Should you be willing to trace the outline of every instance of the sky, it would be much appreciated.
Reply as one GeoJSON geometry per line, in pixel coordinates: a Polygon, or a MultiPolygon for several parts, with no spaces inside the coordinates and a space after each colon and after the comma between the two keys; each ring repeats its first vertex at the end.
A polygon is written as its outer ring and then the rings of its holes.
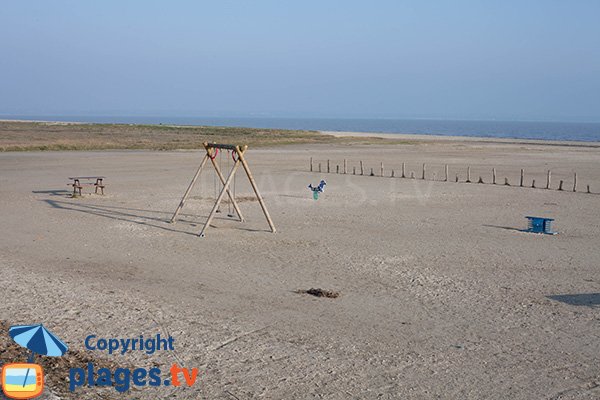
{"type": "Polygon", "coordinates": [[[0,12],[0,115],[123,115],[261,117],[402,118],[477,119],[600,122],[600,1],[512,0],[365,1],[311,0],[198,1],[106,0],[100,1],[64,0],[4,0],[0,12]]]}

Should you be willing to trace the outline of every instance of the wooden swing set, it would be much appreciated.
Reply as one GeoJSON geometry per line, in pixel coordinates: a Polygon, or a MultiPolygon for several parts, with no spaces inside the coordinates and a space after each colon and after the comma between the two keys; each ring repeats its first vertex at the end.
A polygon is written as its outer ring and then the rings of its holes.
{"type": "Polygon", "coordinates": [[[244,218],[235,199],[235,189],[232,194],[230,186],[241,163],[268,223],[273,233],[276,230],[274,225],[245,158],[244,154],[248,147],[247,145],[211,144],[207,142],[203,143],[206,153],[191,182],[181,200],[170,222],[175,223],[178,215],[184,205],[202,170],[209,159],[217,176],[223,186],[209,215],[199,235],[203,238],[216,212],[218,212],[220,204],[226,193],[228,196],[230,205],[232,205],[240,222],[244,222],[244,218]],[[226,180],[219,165],[215,160],[219,152],[224,150],[230,152],[234,163],[226,180]]]}

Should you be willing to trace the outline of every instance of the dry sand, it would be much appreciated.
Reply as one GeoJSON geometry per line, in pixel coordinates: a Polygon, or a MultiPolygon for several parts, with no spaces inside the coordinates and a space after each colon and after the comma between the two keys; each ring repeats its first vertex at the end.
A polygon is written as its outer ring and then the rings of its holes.
{"type": "MultiPolygon", "coordinates": [[[[192,388],[143,388],[122,397],[112,389],[79,388],[75,395],[64,395],[64,386],[53,388],[67,398],[201,399],[305,399],[600,399],[600,275],[598,271],[600,234],[600,195],[515,187],[521,166],[526,168],[527,186],[534,177],[541,187],[547,167],[554,169],[553,186],[562,178],[568,188],[576,170],[582,191],[590,183],[593,192],[600,192],[600,151],[596,148],[454,141],[392,146],[341,146],[307,145],[248,151],[247,155],[279,232],[271,234],[256,202],[240,203],[248,222],[241,224],[226,218],[227,205],[203,238],[196,237],[209,211],[214,190],[213,176],[206,172],[176,225],[167,223],[201,158],[200,152],[41,152],[0,154],[0,284],[3,296],[0,318],[11,324],[43,322],[69,344],[72,350],[126,365],[169,367],[172,362],[200,368],[199,382],[192,388]],[[443,164],[450,163],[450,175],[464,180],[466,165],[472,165],[472,179],[491,180],[491,167],[497,167],[499,180],[508,175],[513,187],[307,172],[310,156],[324,168],[329,158],[333,169],[346,157],[350,173],[360,158],[377,173],[383,160],[387,176],[393,168],[397,177],[403,160],[420,177],[421,162],[428,163],[428,179],[442,177],[443,164]],[[136,352],[121,357],[86,351],[82,342],[87,335],[126,338],[159,333],[174,335],[176,351],[146,356],[136,352]],[[92,174],[106,175],[107,196],[68,197],[66,176],[92,174]],[[559,235],[546,236],[524,233],[525,215],[553,216],[559,235]],[[317,287],[341,293],[338,298],[319,298],[297,292],[317,287]],[[306,185],[327,179],[326,192],[314,202],[306,185]]],[[[249,196],[250,187],[239,175],[236,186],[237,196],[249,196]]]]}

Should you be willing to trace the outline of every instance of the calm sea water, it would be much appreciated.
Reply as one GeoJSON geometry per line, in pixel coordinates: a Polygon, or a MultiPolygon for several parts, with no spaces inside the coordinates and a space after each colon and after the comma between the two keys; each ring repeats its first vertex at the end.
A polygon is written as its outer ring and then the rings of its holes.
{"type": "Polygon", "coordinates": [[[162,124],[224,126],[312,130],[368,132],[381,133],[399,133],[433,135],[533,139],[587,141],[600,141],[600,123],[546,122],[474,121],[445,120],[375,119],[292,118],[222,118],[123,116],[13,116],[0,116],[4,119],[40,120],[53,121],[72,121],[100,123],[162,124]]]}

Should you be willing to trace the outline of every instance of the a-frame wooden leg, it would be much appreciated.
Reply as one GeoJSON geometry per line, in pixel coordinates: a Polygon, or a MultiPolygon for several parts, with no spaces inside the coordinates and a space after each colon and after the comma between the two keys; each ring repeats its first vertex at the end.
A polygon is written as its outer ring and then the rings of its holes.
{"type": "Polygon", "coordinates": [[[224,184],[223,188],[220,193],[210,213],[206,222],[199,235],[204,238],[206,230],[210,224],[225,194],[228,190],[230,184],[238,168],[240,163],[240,158],[235,163],[227,179],[224,184]]]}
{"type": "Polygon", "coordinates": [[[239,161],[241,162],[244,169],[247,175],[253,189],[256,195],[260,205],[270,227],[272,232],[276,232],[276,229],[270,216],[263,199],[258,189],[248,165],[243,155],[243,151],[238,150],[239,161]]]}
{"type": "MultiPolygon", "coordinates": [[[[244,220],[238,205],[233,195],[229,189],[228,187],[227,192],[227,194],[237,214],[240,221],[241,222],[245,221],[244,220]]],[[[225,179],[219,167],[217,162],[213,159],[211,157],[211,162],[220,180],[223,185],[225,184],[225,179]]]]}
{"type": "Polygon", "coordinates": [[[200,173],[209,158],[208,152],[204,157],[190,184],[187,189],[178,206],[175,212],[170,221],[171,223],[175,223],[177,217],[179,213],[183,207],[187,198],[191,191],[200,173]]]}

